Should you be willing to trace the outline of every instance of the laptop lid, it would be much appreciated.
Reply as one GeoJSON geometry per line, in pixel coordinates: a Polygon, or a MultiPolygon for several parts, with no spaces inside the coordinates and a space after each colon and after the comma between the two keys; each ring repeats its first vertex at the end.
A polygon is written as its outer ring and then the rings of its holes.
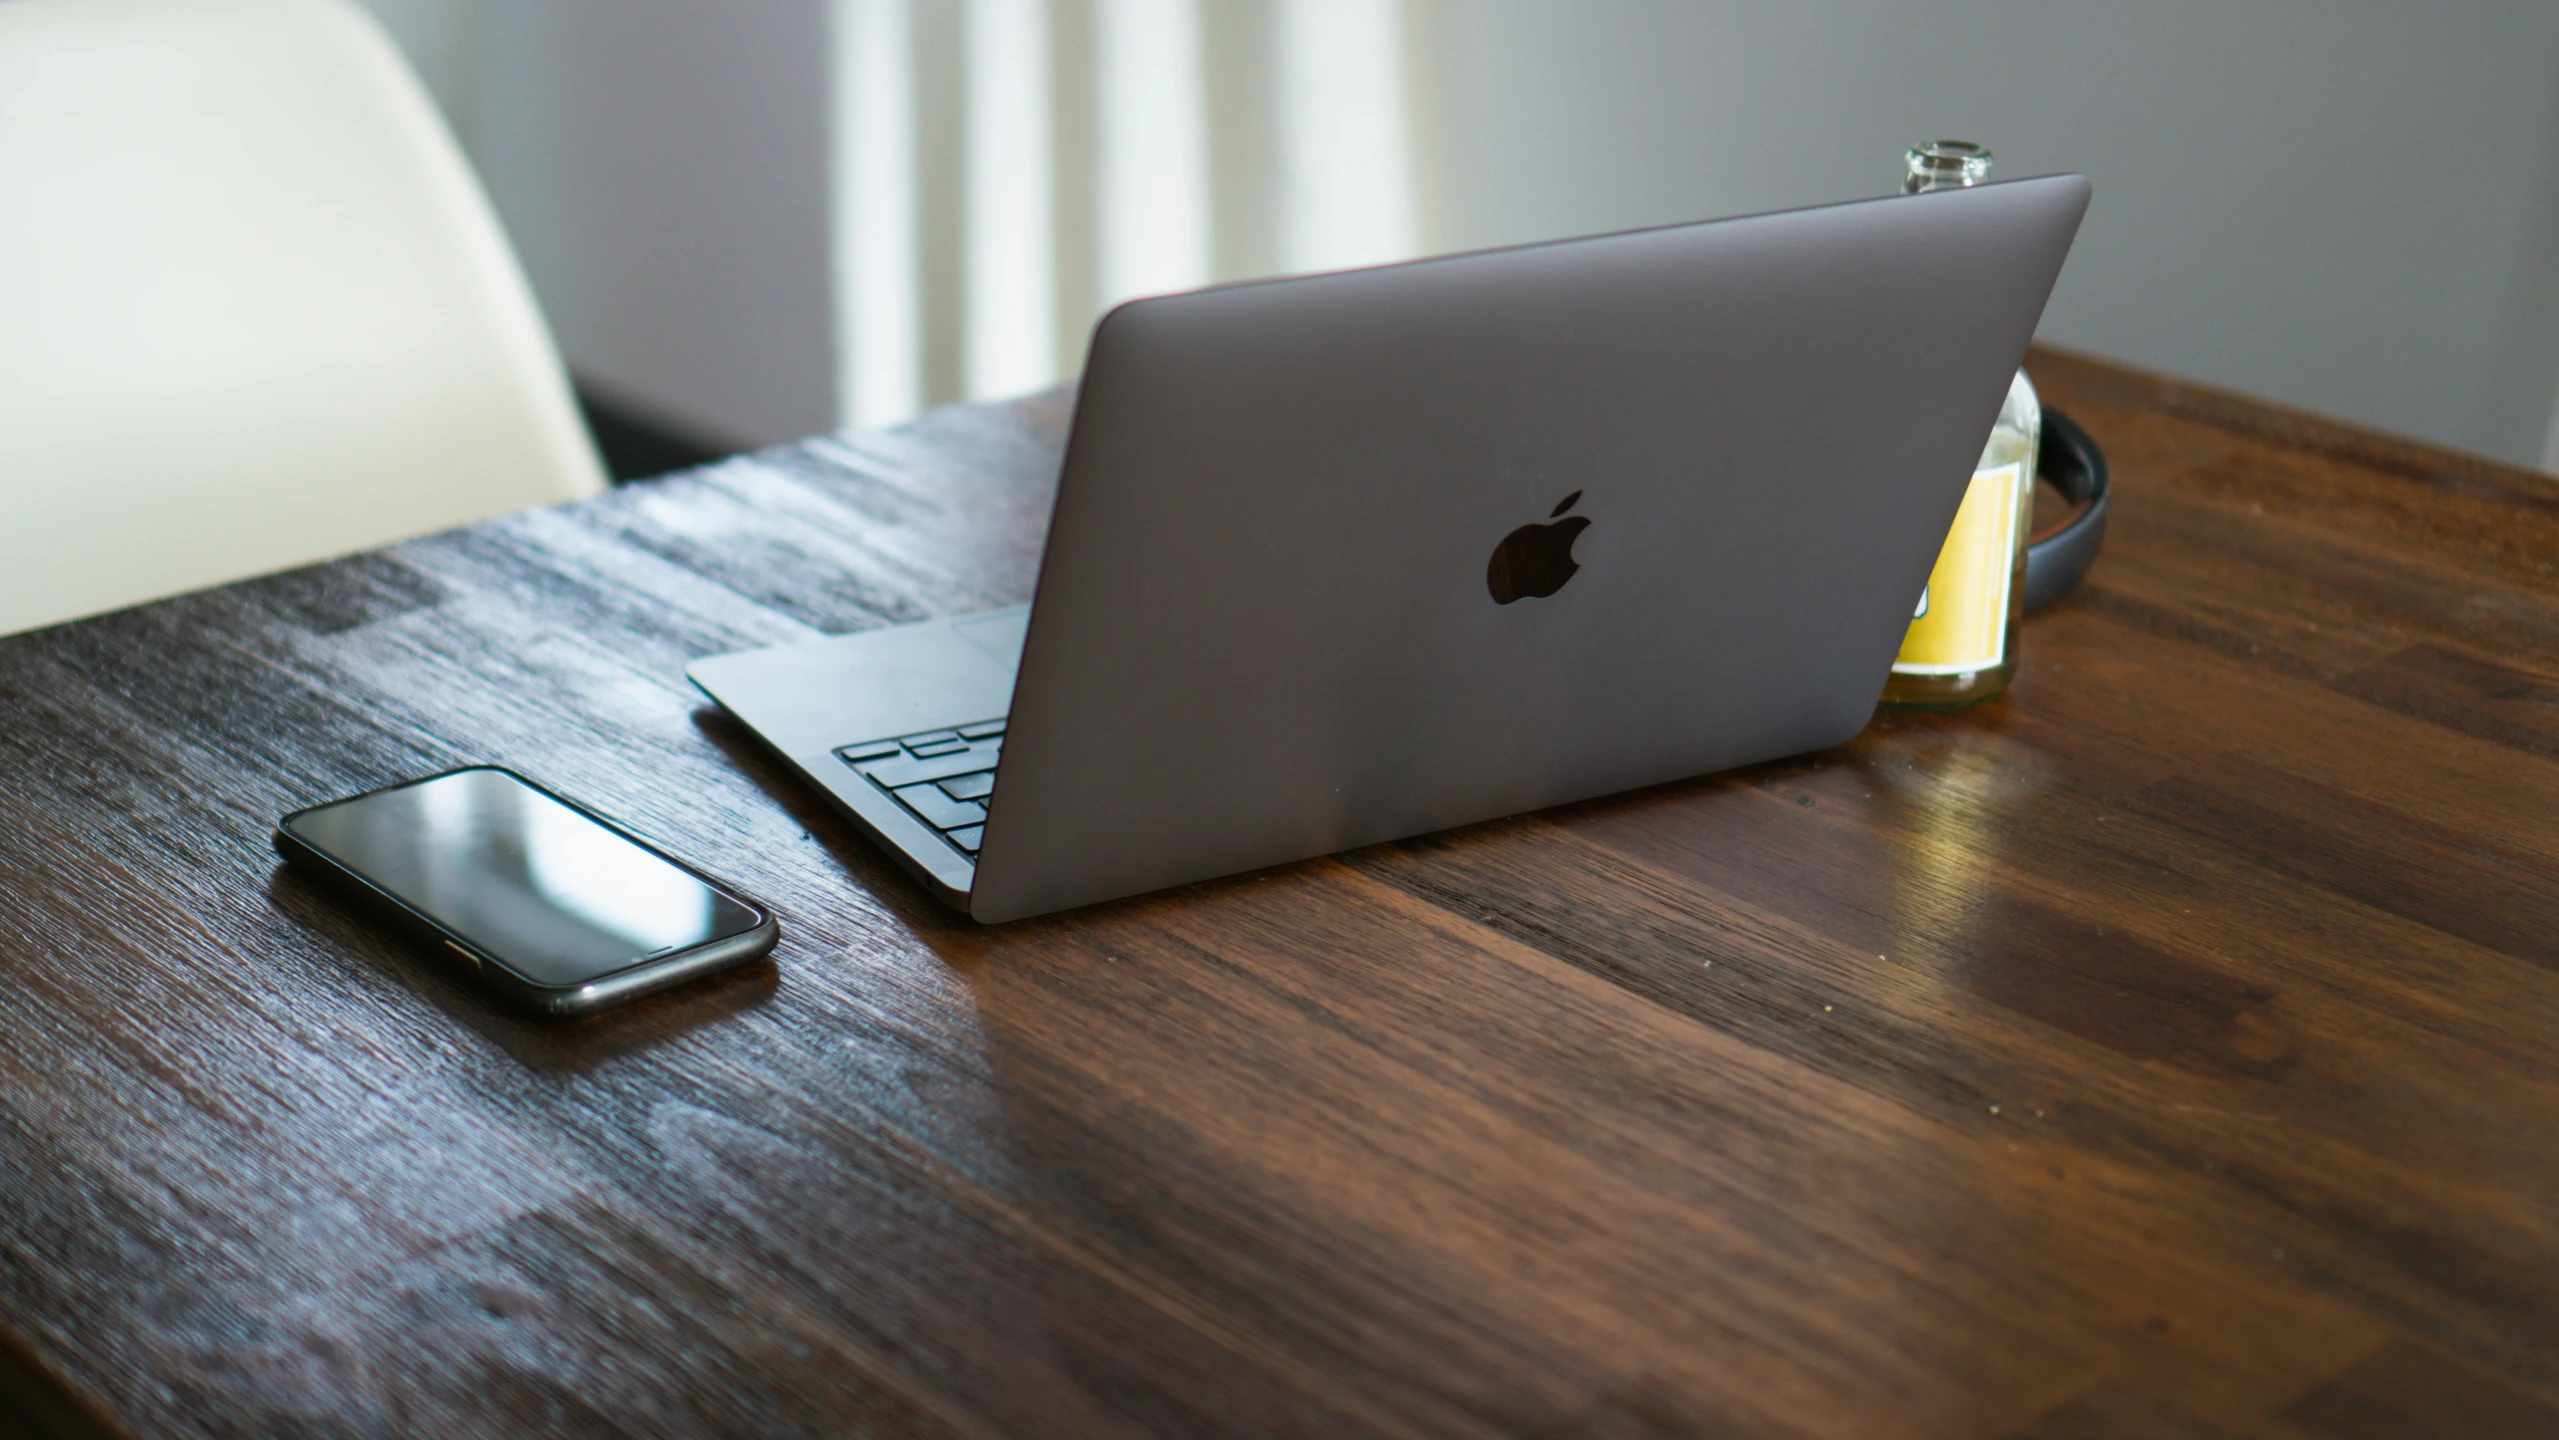
{"type": "Polygon", "coordinates": [[[2087,203],[2087,180],[2064,175],[1135,300],[1106,316],[1092,340],[1010,710],[1010,731],[969,900],[975,918],[998,922],[1834,745],[1862,729],[2087,203]],[[1506,537],[1531,524],[1569,530],[1569,558],[1530,544],[1495,574],[1506,537]]]}

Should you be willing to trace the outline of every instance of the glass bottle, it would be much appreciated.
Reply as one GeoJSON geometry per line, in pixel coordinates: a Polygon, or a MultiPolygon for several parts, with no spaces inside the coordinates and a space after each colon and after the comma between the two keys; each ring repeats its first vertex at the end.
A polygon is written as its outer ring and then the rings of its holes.
{"type": "MultiPolygon", "coordinates": [[[[1885,687],[1881,700],[1891,708],[1958,711],[2003,693],[2017,667],[2027,552],[2040,441],[2041,407],[2033,385],[2021,369],[2014,378],[1885,687]]],[[[1940,140],[1914,147],[1906,153],[1905,193],[1976,185],[1988,179],[1992,153],[1971,142],[1940,140]]]]}

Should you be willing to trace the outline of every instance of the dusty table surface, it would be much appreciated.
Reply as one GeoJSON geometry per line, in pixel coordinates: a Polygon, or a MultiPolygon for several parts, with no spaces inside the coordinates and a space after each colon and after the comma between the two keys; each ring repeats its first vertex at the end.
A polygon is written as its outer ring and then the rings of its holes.
{"type": "Polygon", "coordinates": [[[1954,718],[1886,718],[1837,751],[990,930],[946,914],[683,682],[693,657],[1024,599],[1067,413],[1055,396],[788,448],[311,569],[0,642],[0,1393],[26,1429],[168,1435],[2408,1436],[2559,1431],[2559,482],[2088,361],[2041,353],[2037,379],[2110,450],[2118,486],[2112,537],[2084,592],[2031,622],[2009,699],[1954,718]],[[580,1023],[517,1020],[278,867],[267,835],[286,809],[472,760],[505,762],[617,817],[776,906],[787,935],[772,963],[580,1023]]]}

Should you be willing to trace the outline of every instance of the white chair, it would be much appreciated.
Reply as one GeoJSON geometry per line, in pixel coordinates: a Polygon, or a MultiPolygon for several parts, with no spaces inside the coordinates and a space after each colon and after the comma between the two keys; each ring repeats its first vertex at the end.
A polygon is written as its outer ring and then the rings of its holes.
{"type": "Polygon", "coordinates": [[[544,323],[486,199],[429,98],[375,23],[340,0],[8,0],[0,5],[0,634],[347,553],[532,505],[596,494],[605,482],[544,323]]]}

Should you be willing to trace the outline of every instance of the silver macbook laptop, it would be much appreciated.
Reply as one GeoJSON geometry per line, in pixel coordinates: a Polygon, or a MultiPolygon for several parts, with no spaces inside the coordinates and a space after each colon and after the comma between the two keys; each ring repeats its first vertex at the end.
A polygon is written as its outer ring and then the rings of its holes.
{"type": "Polygon", "coordinates": [[[1824,747],[1849,739],[1868,721],[1918,596],[2088,202],[2087,181],[2064,175],[1135,300],[1109,313],[1093,335],[1032,605],[705,660],[687,672],[949,904],[987,922],[1025,917],[1824,747]]]}

